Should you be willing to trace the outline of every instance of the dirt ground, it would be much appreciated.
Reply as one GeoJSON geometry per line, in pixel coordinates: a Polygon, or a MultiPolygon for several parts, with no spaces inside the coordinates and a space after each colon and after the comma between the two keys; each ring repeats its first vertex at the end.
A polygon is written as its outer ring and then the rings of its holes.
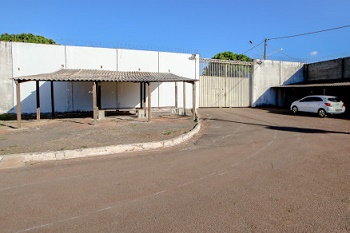
{"type": "Polygon", "coordinates": [[[43,119],[39,121],[32,119],[22,120],[22,129],[16,129],[18,123],[14,120],[0,120],[0,155],[5,155],[23,153],[53,151],[97,147],[115,145],[137,143],[166,140],[183,134],[191,130],[197,124],[193,120],[192,116],[180,116],[172,114],[154,114],[150,123],[145,119],[137,118],[133,116],[109,116],[102,120],[97,120],[96,125],[90,117],[84,117],[78,118],[69,116],[70,118],[61,117],[58,119],[43,119]]]}

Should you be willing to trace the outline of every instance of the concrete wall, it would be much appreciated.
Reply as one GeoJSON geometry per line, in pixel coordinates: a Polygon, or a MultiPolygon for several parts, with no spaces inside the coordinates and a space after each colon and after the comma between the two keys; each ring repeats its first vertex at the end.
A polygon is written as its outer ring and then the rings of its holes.
{"type": "Polygon", "coordinates": [[[350,78],[350,57],[346,57],[348,58],[343,58],[343,77],[341,78],[346,79],[347,79],[348,82],[350,78]]]}
{"type": "MultiPolygon", "coordinates": [[[[14,77],[43,73],[49,73],[65,67],[65,47],[58,45],[43,45],[37,44],[15,43],[7,43],[12,45],[13,76],[14,77]]],[[[35,82],[26,82],[21,84],[21,105],[23,113],[34,113],[36,110],[36,93],[35,82]]],[[[43,112],[51,112],[50,87],[49,83],[44,82],[40,82],[41,108],[43,112]]],[[[58,100],[55,106],[58,111],[63,111],[66,109],[64,103],[67,103],[66,92],[67,92],[66,85],[61,84],[55,84],[55,99],[58,100]]],[[[14,101],[11,112],[14,112],[16,103],[14,101]]],[[[16,92],[14,88],[13,93],[15,96],[16,92]]]]}
{"type": "Polygon", "coordinates": [[[342,58],[334,60],[327,61],[314,63],[305,65],[306,73],[306,80],[304,81],[311,82],[318,82],[333,81],[337,81],[341,80],[348,81],[350,78],[350,59],[349,57],[347,58],[342,58]]]}
{"type": "Polygon", "coordinates": [[[276,91],[271,87],[287,84],[299,83],[304,81],[303,70],[304,63],[292,62],[279,61],[263,60],[254,60],[253,70],[252,85],[252,89],[251,106],[254,107],[276,105],[283,100],[276,99],[276,91]]]}
{"type": "MultiPolygon", "coordinates": [[[[199,79],[199,60],[190,60],[191,54],[185,54],[150,51],[83,47],[71,46],[0,42],[0,73],[1,93],[0,113],[16,111],[15,85],[12,78],[22,76],[53,72],[63,68],[76,69],[98,69],[118,71],[138,71],[161,72],[170,72],[183,77],[199,79]]],[[[92,111],[92,83],[80,82],[54,82],[55,108],[56,112],[79,111],[92,111]]],[[[102,83],[101,87],[102,93],[102,108],[124,108],[139,107],[140,87],[139,83],[102,83]]],[[[152,107],[166,107],[175,105],[175,83],[152,83],[151,90],[152,107]]],[[[23,113],[36,113],[36,103],[35,82],[26,82],[21,84],[21,101],[23,113]]],[[[50,87],[49,82],[40,82],[41,112],[51,112],[50,87]]],[[[192,89],[190,84],[186,84],[186,108],[192,107],[192,89]]],[[[182,83],[179,83],[178,107],[182,107],[182,83]]]]}
{"type": "Polygon", "coordinates": [[[0,43],[0,113],[4,113],[9,111],[13,106],[14,101],[13,88],[13,83],[14,83],[12,79],[13,75],[12,74],[12,49],[11,44],[7,43],[0,43]]]}

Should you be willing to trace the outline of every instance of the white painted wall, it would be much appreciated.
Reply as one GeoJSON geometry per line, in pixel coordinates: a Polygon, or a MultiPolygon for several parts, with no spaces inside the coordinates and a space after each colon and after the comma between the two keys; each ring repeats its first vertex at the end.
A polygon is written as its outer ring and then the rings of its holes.
{"type": "Polygon", "coordinates": [[[276,99],[276,95],[275,90],[270,87],[279,86],[285,84],[290,84],[302,82],[304,81],[303,72],[303,67],[304,63],[294,62],[277,61],[265,60],[260,61],[254,60],[253,72],[252,85],[252,101],[251,106],[255,107],[272,105],[276,105],[276,101],[281,101],[276,99]]]}
{"type": "Polygon", "coordinates": [[[118,56],[118,65],[117,70],[120,71],[135,71],[154,72],[158,72],[158,52],[156,51],[149,51],[135,50],[123,49],[119,49],[117,50],[118,56]]]}
{"type": "Polygon", "coordinates": [[[66,68],[71,69],[92,69],[113,70],[113,71],[117,70],[117,53],[116,49],[100,48],[87,47],[65,46],[66,50],[66,68]]]}
{"type": "MultiPolygon", "coordinates": [[[[16,112],[16,93],[12,78],[22,76],[53,72],[62,68],[91,69],[98,69],[124,71],[170,72],[180,76],[197,79],[199,78],[199,65],[198,54],[195,60],[190,60],[191,54],[171,53],[165,52],[132,50],[53,45],[44,45],[36,44],[0,42],[0,72],[1,93],[0,113],[16,112]]],[[[303,82],[303,63],[264,60],[258,63],[255,59],[252,83],[252,107],[276,104],[276,96],[274,90],[270,87],[286,84],[303,82]]],[[[72,111],[92,111],[92,83],[71,82],[54,82],[55,102],[55,111],[61,112],[72,111]]],[[[102,83],[102,108],[127,108],[140,107],[140,85],[132,83],[102,83]]],[[[152,107],[167,107],[175,105],[175,83],[152,83],[151,89],[152,107]]],[[[35,82],[21,83],[21,100],[23,113],[35,113],[36,107],[35,82]]],[[[40,82],[41,106],[42,112],[51,112],[50,82],[40,82]]],[[[186,84],[186,108],[192,108],[192,84],[186,84]]],[[[178,85],[178,106],[183,108],[183,84],[181,81],[178,85]]],[[[196,87],[196,106],[198,106],[199,94],[198,81],[196,87]]]]}
{"type": "Polygon", "coordinates": [[[10,43],[0,42],[0,113],[5,113],[11,110],[12,107],[14,102],[13,89],[14,84],[12,78],[13,77],[12,72],[12,66],[13,68],[12,59],[12,48],[10,43]]]}
{"type": "Polygon", "coordinates": [[[107,83],[102,83],[101,88],[101,107],[104,108],[114,108],[118,107],[118,94],[117,96],[118,90],[118,83],[110,82],[105,82],[107,83]]]}
{"type": "MultiPolygon", "coordinates": [[[[190,60],[191,54],[170,53],[164,52],[121,49],[116,49],[52,45],[0,42],[11,46],[12,64],[12,77],[31,75],[54,72],[62,68],[77,69],[98,69],[120,71],[138,71],[161,72],[170,72],[183,77],[199,79],[199,64],[198,60],[190,60]]],[[[92,83],[74,82],[54,82],[55,107],[55,111],[59,112],[74,111],[92,111],[92,83]]],[[[140,107],[140,85],[135,83],[102,83],[102,108],[123,108],[140,107]]],[[[152,83],[151,89],[152,91],[151,95],[152,107],[164,107],[175,106],[175,83],[152,83]]],[[[27,82],[21,84],[21,101],[23,113],[36,113],[36,93],[35,82],[27,82]]],[[[51,112],[50,82],[40,82],[41,112],[51,112]]],[[[186,108],[192,108],[192,85],[186,83],[186,108]]],[[[15,85],[12,83],[10,103],[11,108],[10,112],[16,112],[16,96],[15,85]]],[[[179,83],[178,94],[178,98],[179,107],[182,107],[182,83],[179,83]]],[[[6,103],[1,103],[2,107],[6,103]]],[[[10,108],[7,107],[5,113],[10,108]]]]}
{"type": "MultiPolygon", "coordinates": [[[[193,54],[180,54],[160,52],[159,55],[159,72],[170,72],[176,74],[180,76],[188,77],[194,79],[198,79],[199,75],[199,57],[200,56],[196,55],[196,59],[192,60],[190,58],[193,54]]],[[[166,105],[168,103],[175,103],[175,83],[162,83],[161,86],[159,96],[159,105],[162,106],[166,105]]],[[[192,108],[192,84],[185,83],[186,97],[186,108],[192,108]]],[[[178,86],[178,106],[183,108],[183,83],[179,81],[178,86]]],[[[199,84],[197,81],[196,86],[196,107],[199,103],[199,84]]]]}
{"type": "MultiPolygon", "coordinates": [[[[23,43],[12,43],[13,77],[14,77],[54,72],[65,66],[65,46],[57,45],[47,45],[23,43]]],[[[36,112],[36,86],[35,82],[27,82],[21,84],[21,105],[23,113],[32,113],[36,112]]],[[[50,85],[48,82],[40,82],[41,90],[40,92],[41,96],[41,108],[42,112],[51,112],[50,85]]],[[[55,88],[55,97],[57,93],[61,93],[60,97],[60,101],[57,102],[57,111],[65,111],[66,109],[64,103],[68,103],[66,89],[63,84],[63,89],[55,88]]],[[[13,106],[16,106],[16,98],[14,98],[13,106]]],[[[16,95],[15,89],[12,94],[16,95]]],[[[62,87],[62,83],[58,86],[62,87]]],[[[16,112],[14,108],[12,112],[16,112]]]]}

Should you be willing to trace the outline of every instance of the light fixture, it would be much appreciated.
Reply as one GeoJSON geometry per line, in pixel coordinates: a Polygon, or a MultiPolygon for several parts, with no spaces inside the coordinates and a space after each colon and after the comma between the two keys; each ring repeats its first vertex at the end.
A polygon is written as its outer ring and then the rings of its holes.
{"type": "Polygon", "coordinates": [[[196,58],[196,54],[192,54],[190,58],[189,56],[189,60],[194,60],[196,58]]]}

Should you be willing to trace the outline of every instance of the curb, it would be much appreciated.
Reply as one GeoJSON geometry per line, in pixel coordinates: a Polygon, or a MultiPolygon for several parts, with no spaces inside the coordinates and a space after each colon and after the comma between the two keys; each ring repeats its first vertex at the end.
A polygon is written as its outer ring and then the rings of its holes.
{"type": "Polygon", "coordinates": [[[139,143],[127,144],[121,145],[78,149],[70,150],[54,151],[44,152],[26,153],[6,155],[0,156],[0,169],[19,167],[25,166],[25,164],[29,162],[50,161],[78,158],[98,156],[108,155],[121,153],[128,152],[132,152],[143,151],[162,148],[175,146],[188,140],[198,133],[201,128],[201,120],[188,132],[172,139],[155,142],[139,143]]]}

